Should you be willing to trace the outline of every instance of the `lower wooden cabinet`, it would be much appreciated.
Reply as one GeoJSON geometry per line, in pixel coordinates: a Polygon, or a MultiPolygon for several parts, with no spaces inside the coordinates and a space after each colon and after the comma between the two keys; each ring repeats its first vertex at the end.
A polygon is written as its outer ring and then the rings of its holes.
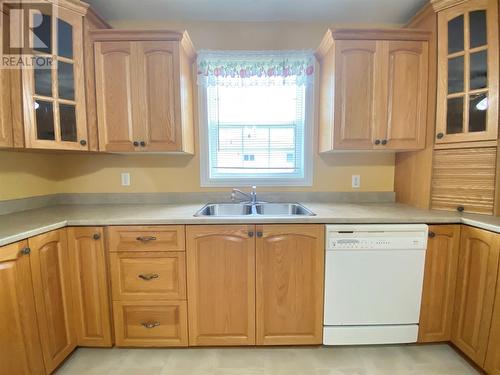
{"type": "Polygon", "coordinates": [[[112,346],[109,289],[103,232],[101,227],[71,227],[67,229],[68,237],[69,256],[71,265],[71,277],[74,307],[74,323],[76,331],[78,346],[85,346],[108,347],[112,346]]]}
{"type": "Polygon", "coordinates": [[[500,271],[498,274],[496,292],[495,303],[493,313],[493,318],[490,331],[489,342],[488,346],[486,359],[484,367],[488,374],[493,375],[500,375],[500,271]]]}
{"type": "Polygon", "coordinates": [[[429,227],[429,237],[426,255],[422,300],[420,317],[418,342],[422,343],[450,341],[457,276],[457,272],[460,243],[460,225],[435,225],[429,227]]]}
{"type": "Polygon", "coordinates": [[[38,328],[32,284],[29,250],[27,240],[0,248],[0,333],[0,354],[1,372],[5,374],[30,375],[45,374],[42,352],[38,328]]]}
{"type": "Polygon", "coordinates": [[[255,226],[241,225],[207,225],[205,226],[187,226],[186,246],[187,252],[187,270],[189,333],[189,344],[194,346],[209,345],[255,345],[255,226]]]}
{"type": "Polygon", "coordinates": [[[28,242],[31,249],[30,260],[39,331],[46,372],[50,373],[75,349],[77,344],[73,316],[73,308],[71,284],[71,273],[67,240],[67,229],[60,229],[30,238],[28,242]]]}
{"type": "Polygon", "coordinates": [[[488,231],[466,226],[462,226],[455,306],[452,331],[452,343],[456,346],[472,360],[480,366],[484,366],[487,350],[496,289],[500,250],[500,235],[488,231]]]}
{"type": "Polygon", "coordinates": [[[257,237],[256,248],[256,343],[260,345],[317,345],[322,344],[323,321],[324,261],[325,248],[324,239],[324,225],[263,225],[256,228],[257,237]]]}
{"type": "Polygon", "coordinates": [[[187,305],[186,301],[113,301],[116,345],[121,346],[153,347],[176,346],[188,346],[187,305]]]}

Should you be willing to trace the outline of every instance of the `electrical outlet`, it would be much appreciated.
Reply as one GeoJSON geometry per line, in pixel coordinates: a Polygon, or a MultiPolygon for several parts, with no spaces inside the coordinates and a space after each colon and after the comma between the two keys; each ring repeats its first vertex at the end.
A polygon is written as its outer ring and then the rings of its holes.
{"type": "Polygon", "coordinates": [[[121,186],[130,186],[131,184],[130,173],[126,172],[127,173],[121,173],[121,186]]]}
{"type": "Polygon", "coordinates": [[[360,175],[352,175],[352,188],[356,189],[360,188],[360,175]]]}

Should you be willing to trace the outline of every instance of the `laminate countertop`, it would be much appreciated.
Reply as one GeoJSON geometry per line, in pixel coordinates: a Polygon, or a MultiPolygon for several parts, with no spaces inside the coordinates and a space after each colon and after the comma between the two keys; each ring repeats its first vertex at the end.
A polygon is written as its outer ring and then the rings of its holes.
{"type": "Polygon", "coordinates": [[[197,204],[155,205],[126,205],[122,204],[104,205],[59,205],[8,214],[0,216],[0,246],[23,240],[36,235],[67,226],[147,225],[176,224],[228,224],[311,223],[334,224],[403,223],[450,224],[461,223],[500,233],[500,218],[482,215],[466,214],[451,212],[418,209],[407,205],[391,203],[377,204],[313,203],[303,202],[303,204],[314,212],[316,216],[285,217],[257,216],[235,217],[194,217],[195,212],[202,207],[203,203],[197,204]]]}

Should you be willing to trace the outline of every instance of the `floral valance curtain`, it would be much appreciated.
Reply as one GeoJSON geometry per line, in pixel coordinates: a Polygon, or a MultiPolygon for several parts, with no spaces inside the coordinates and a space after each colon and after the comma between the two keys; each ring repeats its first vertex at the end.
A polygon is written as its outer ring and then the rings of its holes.
{"type": "Polygon", "coordinates": [[[313,83],[315,59],[312,51],[200,51],[198,57],[198,84],[204,86],[235,86],[258,85],[281,85],[285,84],[304,85],[313,83]]]}

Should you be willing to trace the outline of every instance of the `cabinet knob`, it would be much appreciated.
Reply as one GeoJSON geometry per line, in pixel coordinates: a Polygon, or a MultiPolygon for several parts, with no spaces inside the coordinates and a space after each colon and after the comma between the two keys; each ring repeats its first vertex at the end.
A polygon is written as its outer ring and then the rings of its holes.
{"type": "Polygon", "coordinates": [[[146,146],[146,142],[144,141],[140,141],[140,145],[141,147],[145,147],[146,146]]]}
{"type": "Polygon", "coordinates": [[[429,231],[428,236],[428,237],[433,238],[436,236],[435,232],[429,231]]]}
{"type": "Polygon", "coordinates": [[[101,237],[102,236],[98,233],[94,233],[96,234],[93,234],[93,239],[95,240],[99,240],[101,237]]]}
{"type": "Polygon", "coordinates": [[[22,255],[29,255],[31,253],[31,249],[28,247],[26,247],[22,249],[21,252],[22,255]]]}
{"type": "Polygon", "coordinates": [[[375,146],[376,145],[380,145],[381,141],[378,139],[374,141],[375,146]]]}
{"type": "Polygon", "coordinates": [[[82,146],[86,146],[87,145],[87,141],[82,139],[81,141],[80,139],[80,143],[82,146]]]}
{"type": "Polygon", "coordinates": [[[262,236],[263,238],[263,232],[258,231],[257,233],[257,237],[261,238],[262,236]]]}
{"type": "Polygon", "coordinates": [[[435,136],[439,139],[441,139],[445,136],[444,135],[443,133],[439,133],[435,136]]]}
{"type": "Polygon", "coordinates": [[[248,234],[248,235],[251,239],[254,235],[254,232],[253,231],[249,231],[248,234]]]}
{"type": "Polygon", "coordinates": [[[466,209],[462,206],[458,206],[457,209],[458,212],[462,212],[466,209]]]}
{"type": "Polygon", "coordinates": [[[389,142],[385,139],[381,141],[382,146],[383,145],[385,145],[389,142]]]}
{"type": "Polygon", "coordinates": [[[139,146],[139,142],[138,141],[134,141],[133,144],[136,148],[137,147],[139,146]]]}

